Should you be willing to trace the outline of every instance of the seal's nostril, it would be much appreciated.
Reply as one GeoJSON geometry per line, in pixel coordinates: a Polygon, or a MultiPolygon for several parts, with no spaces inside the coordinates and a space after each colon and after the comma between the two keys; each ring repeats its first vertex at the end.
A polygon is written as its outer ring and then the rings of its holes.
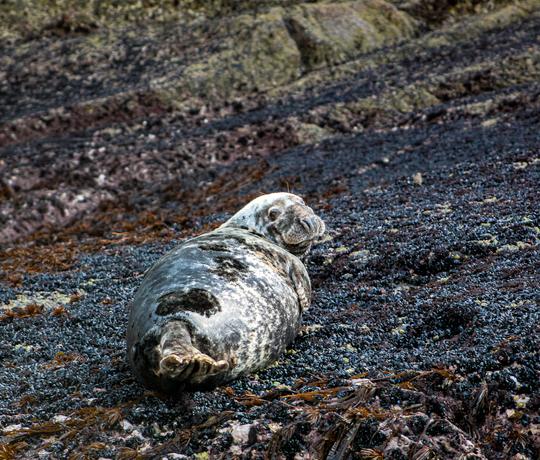
{"type": "Polygon", "coordinates": [[[300,220],[301,225],[303,226],[306,231],[311,233],[313,232],[315,228],[315,224],[311,218],[304,218],[300,220]]]}

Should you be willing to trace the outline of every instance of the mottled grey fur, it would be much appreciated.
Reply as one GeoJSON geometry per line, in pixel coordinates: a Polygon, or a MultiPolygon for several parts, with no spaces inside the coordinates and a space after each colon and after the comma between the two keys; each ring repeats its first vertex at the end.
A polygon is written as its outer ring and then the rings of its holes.
{"type": "Polygon", "coordinates": [[[188,390],[209,389],[242,375],[264,367],[276,359],[296,335],[302,312],[310,305],[311,289],[307,271],[298,256],[304,256],[325,231],[324,224],[299,197],[286,193],[275,193],[256,198],[216,230],[184,242],[159,260],[146,274],[135,296],[128,326],[128,357],[136,376],[148,387],[172,393],[188,390]]]}

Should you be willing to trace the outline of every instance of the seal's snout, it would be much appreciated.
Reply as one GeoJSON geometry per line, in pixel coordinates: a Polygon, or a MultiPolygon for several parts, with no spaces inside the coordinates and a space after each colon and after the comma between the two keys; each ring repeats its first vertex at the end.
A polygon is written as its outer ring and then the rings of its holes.
{"type": "Polygon", "coordinates": [[[316,219],[313,217],[310,217],[306,218],[299,219],[301,224],[307,232],[314,233],[316,233],[317,225],[316,219]]]}
{"type": "Polygon", "coordinates": [[[321,218],[314,214],[307,217],[300,218],[300,223],[306,233],[308,239],[315,241],[319,241],[323,236],[325,232],[325,225],[321,218]]]}
{"type": "Polygon", "coordinates": [[[302,203],[297,203],[288,207],[284,213],[275,223],[280,235],[281,240],[286,248],[295,255],[302,256],[309,252],[313,243],[319,241],[322,237],[325,231],[325,225],[321,218],[315,214],[311,208],[302,203]]]}

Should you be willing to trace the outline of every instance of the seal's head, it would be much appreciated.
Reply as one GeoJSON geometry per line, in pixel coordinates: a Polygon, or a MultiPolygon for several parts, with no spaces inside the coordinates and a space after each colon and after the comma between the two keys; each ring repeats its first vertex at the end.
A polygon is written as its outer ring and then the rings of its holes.
{"type": "Polygon", "coordinates": [[[258,233],[292,253],[298,256],[307,255],[313,243],[321,239],[325,231],[325,224],[299,196],[289,193],[273,193],[261,196],[253,200],[222,225],[222,227],[233,226],[245,227],[258,233]]]}

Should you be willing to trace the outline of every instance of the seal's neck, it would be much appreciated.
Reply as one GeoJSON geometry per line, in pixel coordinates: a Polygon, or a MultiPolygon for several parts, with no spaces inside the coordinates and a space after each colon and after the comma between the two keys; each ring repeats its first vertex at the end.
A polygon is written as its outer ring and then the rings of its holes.
{"type": "Polygon", "coordinates": [[[243,209],[220,226],[219,228],[239,228],[244,229],[267,239],[275,243],[273,235],[269,232],[267,227],[257,213],[243,212],[243,209]]]}

